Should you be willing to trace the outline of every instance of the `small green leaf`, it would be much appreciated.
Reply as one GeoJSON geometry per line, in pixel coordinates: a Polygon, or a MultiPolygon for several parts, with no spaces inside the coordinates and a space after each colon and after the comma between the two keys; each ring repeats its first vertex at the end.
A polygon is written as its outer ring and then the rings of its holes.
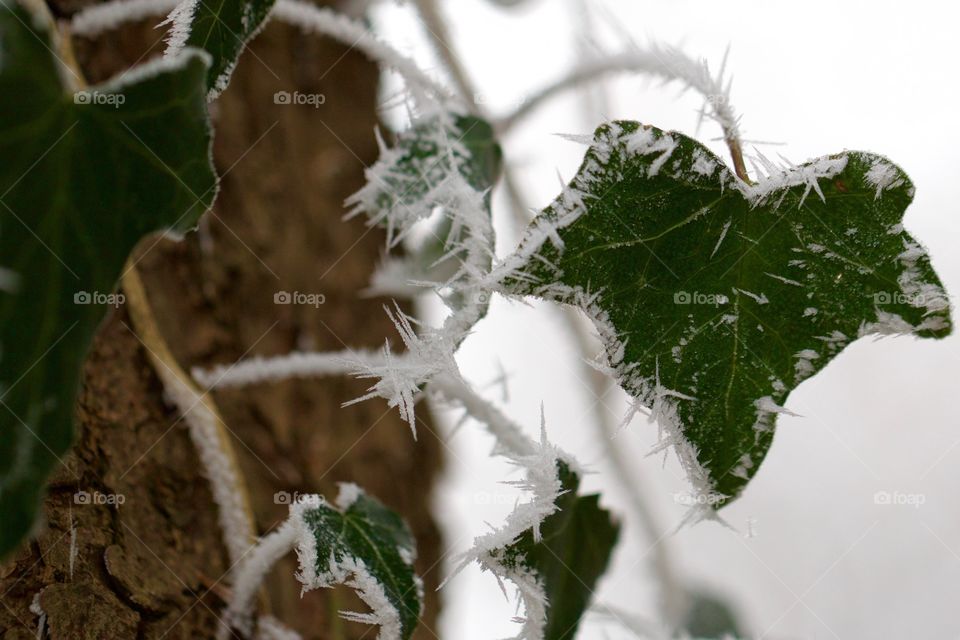
{"type": "Polygon", "coordinates": [[[209,99],[213,99],[226,89],[233,71],[248,42],[260,32],[276,0],[186,0],[171,14],[172,28],[168,53],[175,53],[184,46],[190,46],[206,50],[212,56],[212,63],[208,71],[207,85],[210,92],[209,99]]]}
{"type": "MultiPolygon", "coordinates": [[[[373,223],[387,226],[389,243],[393,247],[414,224],[429,217],[435,208],[444,206],[449,198],[443,187],[450,186],[452,176],[460,177],[476,191],[487,192],[487,206],[489,210],[489,191],[499,176],[502,154],[491,125],[480,117],[444,113],[422,121],[397,136],[394,146],[388,147],[381,139],[379,160],[365,172],[367,184],[346,201],[352,207],[351,216],[364,211],[373,223]]],[[[446,250],[438,247],[435,253],[442,255],[446,250]]],[[[442,224],[450,226],[449,220],[442,224]]]]}
{"type": "Polygon", "coordinates": [[[328,588],[340,583],[352,587],[371,608],[371,613],[341,613],[346,619],[381,626],[380,638],[407,640],[415,629],[422,609],[423,586],[413,567],[416,554],[415,540],[405,522],[394,512],[352,484],[342,484],[336,505],[332,505],[321,499],[305,500],[293,507],[303,530],[297,550],[300,562],[299,579],[307,589],[328,588]]]}
{"type": "Polygon", "coordinates": [[[759,467],[772,441],[775,420],[792,389],[821,369],[856,337],[872,334],[907,334],[940,339],[950,332],[949,302],[924,250],[900,225],[915,190],[908,177],[887,159],[870,153],[848,152],[815,160],[749,186],[736,178],[710,150],[686,136],[631,122],[614,122],[599,127],[577,176],[558,198],[536,218],[518,252],[504,263],[499,275],[512,292],[539,296],[583,307],[596,323],[620,382],[641,404],[651,407],[694,482],[698,498],[718,507],[738,495],[759,467]]]}
{"type": "Polygon", "coordinates": [[[49,33],[39,18],[5,0],[0,5],[0,363],[0,513],[0,557],[10,552],[31,529],[47,475],[71,445],[74,402],[83,359],[95,329],[109,306],[123,303],[114,288],[129,251],[143,235],[159,229],[188,230],[212,201],[216,184],[210,157],[211,136],[206,109],[204,77],[209,64],[204,53],[191,49],[174,58],[148,64],[112,82],[74,94],[65,89],[49,33]]]}
{"type": "Polygon", "coordinates": [[[533,529],[528,529],[510,545],[491,552],[491,556],[511,573],[523,575],[533,574],[541,585],[547,600],[547,613],[544,628],[543,640],[568,640],[574,637],[581,619],[589,604],[598,579],[605,571],[619,534],[619,525],[612,518],[609,512],[599,506],[599,495],[578,496],[580,478],[564,462],[558,462],[558,471],[563,491],[556,502],[557,510],[540,524],[541,540],[536,542],[533,529]]]}

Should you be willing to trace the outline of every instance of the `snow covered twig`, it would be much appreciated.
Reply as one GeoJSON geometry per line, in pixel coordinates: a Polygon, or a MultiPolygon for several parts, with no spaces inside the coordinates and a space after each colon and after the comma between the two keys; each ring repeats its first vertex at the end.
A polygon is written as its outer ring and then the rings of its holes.
{"type": "Polygon", "coordinates": [[[592,82],[612,74],[623,73],[645,73],[668,81],[678,81],[702,95],[705,101],[703,114],[715,120],[723,130],[724,138],[730,151],[736,174],[745,181],[749,181],[744,160],[739,129],[739,118],[731,105],[729,96],[730,84],[724,75],[725,63],[716,74],[712,74],[707,61],[692,58],[677,48],[658,44],[654,44],[646,49],[635,46],[626,52],[602,58],[584,65],[542,89],[527,99],[513,112],[496,123],[498,131],[505,133],[549,99],[562,92],[587,82],[592,82]]]}
{"type": "Polygon", "coordinates": [[[134,266],[129,266],[122,279],[122,286],[127,298],[127,305],[139,336],[162,384],[166,398],[175,407],[185,423],[209,481],[218,512],[218,518],[231,565],[235,566],[246,553],[255,540],[252,511],[242,477],[218,410],[211,397],[196,387],[174,358],[157,327],[139,274],[134,266]]]}
{"type": "Polygon", "coordinates": [[[278,529],[262,538],[240,561],[234,575],[231,597],[223,621],[218,630],[218,640],[229,640],[232,627],[240,631],[249,638],[253,630],[252,617],[256,596],[265,578],[276,562],[292,550],[297,542],[298,530],[293,520],[287,520],[278,529]]]}

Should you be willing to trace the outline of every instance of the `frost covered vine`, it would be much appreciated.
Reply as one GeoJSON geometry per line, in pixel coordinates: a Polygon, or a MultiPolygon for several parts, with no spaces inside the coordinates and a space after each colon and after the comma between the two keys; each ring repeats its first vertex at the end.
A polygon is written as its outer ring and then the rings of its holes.
{"type": "MultiPolygon", "coordinates": [[[[541,89],[510,114],[494,121],[475,104],[473,82],[450,46],[444,17],[436,0],[415,3],[455,89],[448,88],[355,19],[301,0],[279,0],[264,7],[265,15],[358,49],[405,80],[409,126],[393,137],[376,132],[380,158],[365,173],[366,185],[346,200],[347,217],[364,216],[368,225],[385,228],[387,254],[371,278],[370,292],[397,297],[429,292],[443,302],[447,313],[438,327],[425,324],[395,305],[384,306],[403,347],[398,351],[386,336],[383,349],[260,356],[193,372],[191,382],[163,350],[153,358],[168,398],[187,423],[211,483],[231,564],[231,595],[219,636],[225,640],[234,629],[245,637],[284,638],[295,636],[273,617],[256,615],[256,593],[278,559],[296,549],[303,590],[344,585],[354,588],[371,611],[343,613],[345,619],[379,625],[382,640],[407,639],[419,615],[421,583],[413,571],[415,547],[403,522],[355,485],[343,484],[335,502],[311,495],[292,505],[287,521],[256,541],[243,486],[209,393],[211,389],[270,383],[290,378],[353,376],[369,381],[367,392],[343,404],[381,399],[397,410],[416,438],[416,407],[422,399],[459,410],[494,436],[496,454],[523,471],[523,479],[512,483],[523,496],[501,526],[475,538],[473,548],[463,553],[457,571],[473,563],[516,586],[525,611],[517,638],[543,640],[549,621],[549,579],[536,571],[535,547],[543,542],[542,529],[556,523],[561,498],[572,499],[582,470],[574,459],[548,442],[544,408],[537,441],[460,376],[457,351],[487,312],[492,296],[538,296],[579,307],[594,324],[604,350],[594,367],[633,396],[624,424],[641,412],[660,430],[660,441],[652,453],[672,449],[691,482],[693,503],[682,523],[719,518],[715,506],[734,496],[719,490],[717,475],[702,458],[703,442],[689,437],[683,412],[699,400],[692,392],[668,387],[660,372],[665,360],[642,364],[628,353],[632,345],[600,281],[566,283],[560,263],[568,237],[606,193],[594,190],[600,183],[674,179],[719,191],[720,195],[653,239],[708,215],[712,207],[734,193],[751,209],[777,210],[786,202],[826,204],[829,193],[863,185],[839,179],[850,166],[868,157],[844,153],[796,166],[779,166],[758,154],[751,180],[743,155],[739,118],[731,103],[725,60],[714,74],[707,63],[666,45],[631,46],[590,62],[541,89]],[[694,90],[705,99],[701,115],[718,123],[731,155],[733,170],[683,136],[634,124],[610,123],[591,137],[567,136],[590,147],[582,168],[549,208],[532,222],[515,252],[497,256],[490,199],[501,169],[516,202],[520,193],[495,143],[547,100],[574,86],[623,71],[644,74],[694,90]],[[363,550],[374,533],[388,543],[374,561],[363,550]]],[[[906,236],[897,251],[895,282],[924,318],[915,323],[880,307],[855,333],[937,333],[948,329],[946,296],[929,272],[924,250],[906,236]]],[[[112,0],[78,12],[69,23],[73,34],[89,38],[132,21],[166,14],[168,62],[187,49],[201,4],[194,0],[112,0]]],[[[815,338],[825,345],[792,352],[790,379],[800,382],[852,339],[838,330],[815,338]]],[[[871,159],[863,180],[881,207],[907,187],[908,179],[893,164],[871,159]]],[[[750,438],[767,439],[788,388],[779,377],[771,377],[775,393],[752,399],[750,438]]],[[[711,234],[711,261],[734,241],[733,216],[711,234]]],[[[746,452],[722,474],[748,480],[759,461],[746,452]]],[[[225,87],[236,59],[215,61],[221,66],[206,95],[212,101],[225,87]]],[[[731,287],[736,304],[770,305],[766,292],[731,287]]],[[[838,260],[840,253],[800,239],[802,229],[793,227],[804,252],[838,260]]],[[[646,244],[638,232],[637,239],[606,241],[603,250],[646,244]]],[[[782,286],[803,288],[803,283],[780,273],[765,273],[782,286]]],[[[251,23],[252,9],[240,19],[250,39],[263,25],[251,23]]],[[[144,299],[134,270],[124,281],[137,299],[144,299]]],[[[655,536],[638,491],[630,499],[655,536]]],[[[609,447],[617,473],[627,477],[627,464],[609,447]]],[[[610,548],[618,530],[614,523],[604,520],[610,548]]],[[[688,343],[683,336],[670,352],[677,360],[688,343]]],[[[661,558],[659,569],[665,584],[674,578],[661,558]]],[[[598,510],[589,496],[572,507],[598,510]]],[[[149,318],[140,317],[138,331],[150,334],[149,318]]],[[[809,305],[801,317],[817,318],[819,309],[809,305]]],[[[733,313],[719,319],[739,331],[733,313]]],[[[888,236],[902,233],[898,222],[889,224],[888,236]]],[[[577,337],[585,353],[590,341],[580,332],[577,337]]],[[[666,584],[667,599],[683,588],[666,584]]],[[[673,625],[679,611],[666,616],[673,625]]]]}

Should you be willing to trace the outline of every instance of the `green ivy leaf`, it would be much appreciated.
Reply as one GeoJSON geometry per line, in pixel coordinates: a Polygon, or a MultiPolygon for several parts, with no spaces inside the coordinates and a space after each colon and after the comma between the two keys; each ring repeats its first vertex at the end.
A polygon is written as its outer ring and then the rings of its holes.
{"type": "Polygon", "coordinates": [[[423,586],[413,567],[416,554],[415,541],[406,523],[393,511],[352,484],[342,484],[336,506],[321,499],[307,500],[293,507],[303,530],[297,552],[300,560],[300,579],[307,589],[328,588],[340,583],[352,587],[371,608],[371,613],[341,613],[346,619],[381,626],[380,638],[410,638],[418,622],[423,603],[423,586]]]}
{"type": "Polygon", "coordinates": [[[0,427],[2,438],[0,449],[0,557],[10,552],[31,529],[47,476],[72,442],[73,407],[83,359],[95,329],[109,306],[123,302],[113,289],[129,252],[142,235],[160,229],[187,230],[212,202],[216,183],[210,157],[211,136],[206,109],[204,78],[209,64],[204,53],[191,49],[174,58],[144,66],[112,82],[74,94],[65,89],[48,29],[37,16],[4,0],[0,9],[0,269],[0,427]]]}
{"type": "MultiPolygon", "coordinates": [[[[388,228],[388,243],[395,245],[414,224],[429,217],[436,207],[444,205],[447,197],[442,188],[456,175],[478,192],[487,192],[487,205],[489,209],[489,190],[498,178],[502,160],[502,154],[491,124],[479,117],[450,113],[443,113],[422,121],[398,135],[392,148],[380,141],[380,156],[377,162],[366,171],[367,184],[347,200],[347,205],[352,207],[351,216],[364,211],[374,224],[382,224],[388,228]]],[[[446,252],[440,244],[433,252],[439,256],[446,252]]],[[[440,224],[450,227],[451,222],[447,220],[440,224]]]]}
{"type": "Polygon", "coordinates": [[[173,25],[169,52],[174,53],[184,46],[192,46],[208,52],[212,58],[207,81],[210,99],[217,97],[228,85],[233,71],[248,42],[259,33],[274,5],[275,0],[187,0],[171,14],[173,25]]]}
{"type": "Polygon", "coordinates": [[[622,385],[639,403],[651,407],[694,482],[697,497],[718,507],[738,495],[756,472],[772,441],[776,416],[793,388],[820,370],[856,337],[872,334],[908,334],[939,339],[950,332],[949,302],[924,250],[900,225],[915,190],[908,177],[885,157],[855,151],[821,158],[750,185],[738,180],[709,149],[684,135],[630,122],[614,122],[599,127],[579,172],[569,186],[533,223],[518,252],[504,263],[499,273],[509,290],[581,306],[597,323],[611,363],[622,385]]]}
{"type": "Polygon", "coordinates": [[[548,603],[543,640],[567,640],[574,637],[581,619],[589,604],[598,579],[605,571],[619,534],[619,525],[612,518],[610,513],[599,506],[599,495],[578,496],[580,477],[564,463],[558,461],[558,471],[563,491],[556,502],[557,510],[540,524],[541,540],[536,543],[533,530],[528,529],[510,545],[491,552],[490,556],[508,570],[508,574],[535,575],[543,588],[548,603]]]}

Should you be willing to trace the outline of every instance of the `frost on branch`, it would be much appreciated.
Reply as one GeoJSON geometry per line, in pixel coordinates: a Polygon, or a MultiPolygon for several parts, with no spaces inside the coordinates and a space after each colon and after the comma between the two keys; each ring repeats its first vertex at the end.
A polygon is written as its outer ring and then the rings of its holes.
{"type": "Polygon", "coordinates": [[[389,341],[384,345],[382,361],[375,362],[359,360],[355,362],[355,376],[362,378],[374,378],[378,381],[368,389],[368,393],[344,404],[348,405],[376,397],[381,397],[387,400],[389,406],[398,408],[402,417],[410,426],[412,432],[416,437],[416,426],[414,405],[421,388],[435,376],[442,373],[456,373],[457,367],[453,355],[455,348],[441,331],[426,327],[424,336],[418,336],[413,327],[414,319],[403,313],[397,305],[394,312],[385,306],[385,311],[394,323],[407,350],[404,354],[394,355],[390,348],[389,341]]]}
{"type": "Polygon", "coordinates": [[[593,319],[605,347],[607,368],[659,426],[664,446],[673,446],[693,485],[691,518],[702,518],[737,495],[758,470],[772,440],[776,420],[793,388],[828,364],[848,344],[863,334],[906,334],[939,339],[950,332],[949,303],[924,249],[902,228],[901,219],[915,191],[908,177],[888,159],[871,153],[847,152],[781,168],[761,157],[757,185],[741,182],[708,148],[685,136],[632,122],[613,122],[600,127],[576,177],[529,228],[518,250],[493,268],[491,287],[499,282],[507,293],[541,296],[580,307],[593,319]]]}
{"type": "Polygon", "coordinates": [[[317,496],[302,499],[291,507],[291,521],[296,531],[296,547],[300,568],[298,578],[306,591],[341,584],[355,589],[360,597],[371,609],[369,613],[341,612],[344,619],[380,626],[379,640],[405,640],[410,637],[418,621],[423,602],[423,584],[412,568],[416,557],[415,541],[408,527],[398,515],[351,483],[340,484],[340,493],[334,505],[317,496]]]}
{"type": "MultiPolygon", "coordinates": [[[[458,376],[454,353],[475,323],[486,313],[490,293],[484,284],[494,257],[494,237],[490,214],[489,192],[499,172],[500,150],[486,121],[431,107],[391,148],[381,143],[381,158],[366,172],[367,184],[347,200],[352,215],[366,214],[370,223],[386,226],[388,248],[394,247],[416,226],[438,211],[440,222],[429,230],[431,236],[417,254],[422,262],[413,268],[425,276],[442,274],[443,278],[412,283],[435,291],[451,311],[440,327],[423,327],[415,333],[413,320],[398,310],[390,315],[408,351],[398,357],[386,345],[381,364],[358,363],[359,376],[378,380],[360,400],[380,396],[398,408],[415,433],[414,403],[418,392],[439,374],[458,376]]],[[[379,272],[379,282],[388,279],[392,288],[400,287],[404,277],[395,270],[405,264],[389,260],[390,273],[379,272]]]]}

